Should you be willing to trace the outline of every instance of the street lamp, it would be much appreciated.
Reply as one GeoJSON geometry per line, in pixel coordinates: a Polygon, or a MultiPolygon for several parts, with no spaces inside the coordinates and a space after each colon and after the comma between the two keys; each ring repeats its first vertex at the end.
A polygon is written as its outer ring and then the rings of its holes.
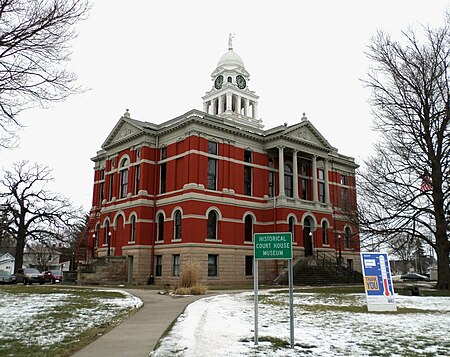
{"type": "Polygon", "coordinates": [[[111,236],[112,234],[110,230],[108,233],[108,245],[107,256],[110,256],[111,240],[111,236]]]}

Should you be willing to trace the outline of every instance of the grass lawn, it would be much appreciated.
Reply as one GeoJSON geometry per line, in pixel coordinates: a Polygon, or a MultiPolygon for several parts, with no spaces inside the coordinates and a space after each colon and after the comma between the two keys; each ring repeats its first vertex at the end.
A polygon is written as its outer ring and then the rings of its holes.
{"type": "Polygon", "coordinates": [[[94,289],[64,286],[47,285],[37,286],[11,285],[7,286],[0,286],[0,356],[69,356],[75,351],[86,345],[121,322],[140,307],[142,302],[138,299],[126,293],[115,290],[98,288],[94,289]]]}

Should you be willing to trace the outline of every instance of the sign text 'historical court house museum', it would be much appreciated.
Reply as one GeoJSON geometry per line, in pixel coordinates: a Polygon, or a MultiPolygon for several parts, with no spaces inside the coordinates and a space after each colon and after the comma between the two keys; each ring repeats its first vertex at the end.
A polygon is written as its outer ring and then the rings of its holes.
{"type": "MultiPolygon", "coordinates": [[[[193,110],[160,124],[133,119],[127,110],[112,130],[93,159],[95,166],[92,208],[90,214],[89,253],[92,257],[125,256],[129,284],[144,284],[152,273],[157,284],[176,284],[185,264],[190,261],[196,262],[200,269],[200,281],[205,284],[253,284],[253,233],[292,232],[293,261],[313,259],[319,252],[326,252],[340,258],[345,266],[360,267],[358,230],[348,217],[350,212],[356,210],[355,163],[353,158],[342,155],[322,136],[305,115],[294,125],[282,125],[266,130],[258,116],[258,95],[248,87],[249,75],[240,56],[234,51],[230,35],[228,50],[220,59],[212,74],[213,86],[203,97],[203,110],[193,110]]],[[[259,263],[259,281],[270,284],[285,271],[286,261],[271,260],[259,263]]]]}

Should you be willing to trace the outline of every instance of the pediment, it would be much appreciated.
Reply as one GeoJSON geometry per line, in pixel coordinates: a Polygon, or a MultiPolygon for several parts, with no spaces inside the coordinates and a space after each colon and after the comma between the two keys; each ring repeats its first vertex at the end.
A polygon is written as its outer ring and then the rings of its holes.
{"type": "Polygon", "coordinates": [[[286,129],[283,134],[285,137],[308,144],[316,146],[321,147],[327,150],[335,150],[326,139],[322,135],[312,124],[309,120],[305,120],[297,124],[286,129]]]}
{"type": "Polygon", "coordinates": [[[323,145],[323,143],[315,134],[310,128],[305,127],[292,131],[286,135],[295,139],[300,139],[300,140],[308,142],[321,146],[323,145]]]}
{"type": "Polygon", "coordinates": [[[138,126],[136,123],[137,121],[122,117],[108,136],[104,143],[103,142],[102,148],[122,142],[138,134],[142,131],[143,127],[138,126]]]}

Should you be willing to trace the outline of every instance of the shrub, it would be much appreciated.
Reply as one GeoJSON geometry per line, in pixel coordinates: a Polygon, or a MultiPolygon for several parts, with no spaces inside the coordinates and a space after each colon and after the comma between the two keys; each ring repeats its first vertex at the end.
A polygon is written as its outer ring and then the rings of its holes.
{"type": "Polygon", "coordinates": [[[200,271],[200,265],[197,263],[192,261],[188,261],[187,263],[183,265],[181,272],[180,278],[179,287],[183,287],[188,288],[193,286],[197,284],[200,271]]]}
{"type": "Polygon", "coordinates": [[[175,294],[180,295],[205,295],[207,292],[207,286],[199,284],[189,287],[178,287],[174,292],[175,294]]]}

